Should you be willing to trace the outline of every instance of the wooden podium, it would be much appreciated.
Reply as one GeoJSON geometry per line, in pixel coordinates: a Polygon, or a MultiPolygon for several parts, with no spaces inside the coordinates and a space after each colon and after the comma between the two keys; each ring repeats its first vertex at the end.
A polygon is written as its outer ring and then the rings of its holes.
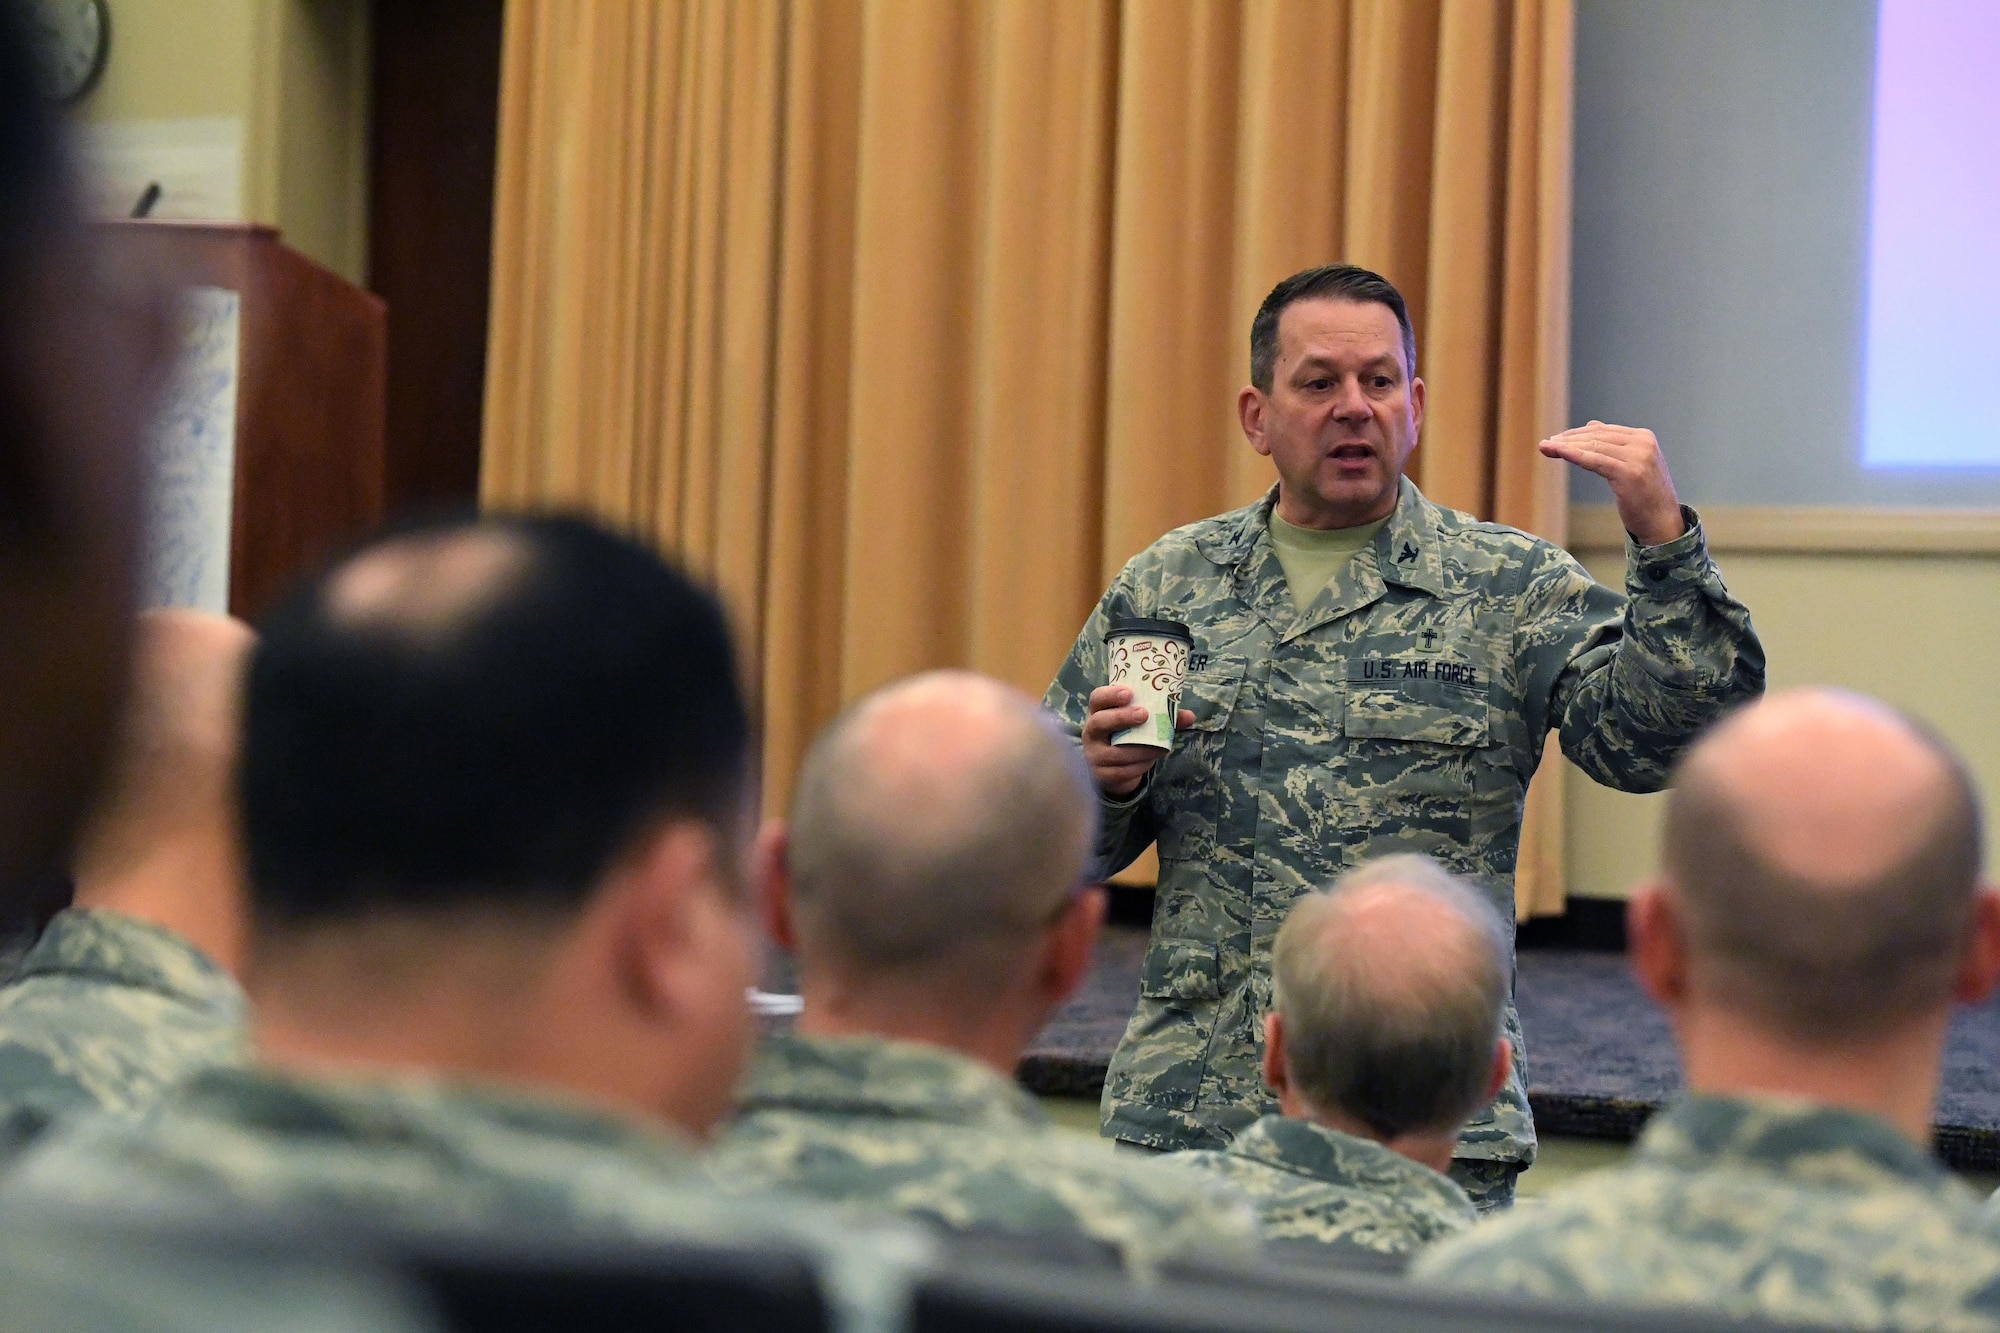
{"type": "Polygon", "coordinates": [[[102,223],[113,263],[163,273],[178,288],[211,287],[236,294],[234,475],[229,487],[227,598],[229,611],[248,618],[263,612],[297,575],[382,521],[384,501],[387,352],[387,313],[384,301],[284,245],[274,227],[245,223],[121,220],[102,223]]]}

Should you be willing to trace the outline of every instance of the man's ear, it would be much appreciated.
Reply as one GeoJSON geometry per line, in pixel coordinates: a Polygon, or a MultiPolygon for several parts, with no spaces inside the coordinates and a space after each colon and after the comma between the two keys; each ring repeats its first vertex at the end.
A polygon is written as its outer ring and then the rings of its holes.
{"type": "Polygon", "coordinates": [[[1265,395],[1253,385],[1246,385],[1240,389],[1237,403],[1241,427],[1248,442],[1255,452],[1266,457],[1270,456],[1271,447],[1265,435],[1263,416],[1265,405],[1265,395]]]}
{"type": "Polygon", "coordinates": [[[789,830],[785,820],[773,818],[765,822],[755,841],[752,860],[753,887],[763,926],[769,939],[785,952],[795,952],[796,931],[793,917],[792,884],[789,869],[789,830]]]}
{"type": "Polygon", "coordinates": [[[1281,1098],[1289,1089],[1289,1067],[1284,1051],[1283,1026],[1281,1014],[1273,1010],[1264,1020],[1264,1047],[1262,1070],[1265,1083],[1281,1098]]]}
{"type": "Polygon", "coordinates": [[[1054,922],[1047,928],[1036,978],[1037,996],[1050,1011],[1057,1008],[1073,994],[1090,970],[1108,900],[1105,889],[1092,884],[1077,891],[1054,922]]]}
{"type": "Polygon", "coordinates": [[[1420,438],[1427,397],[1427,387],[1422,377],[1412,377],[1410,389],[1410,397],[1412,412],[1413,438],[1420,438]]]}
{"type": "Polygon", "coordinates": [[[1967,943],[1954,992],[1955,1001],[1967,1004],[1979,1004],[1988,998],[2000,983],[2000,894],[1991,886],[1983,885],[1975,896],[1967,943]]]}
{"type": "Polygon", "coordinates": [[[1493,1064],[1485,1091],[1484,1104],[1490,1104],[1506,1083],[1512,1068],[1513,1052],[1511,1041],[1503,1036],[1496,1044],[1493,1064]]]}
{"type": "Polygon", "coordinates": [[[1684,922],[1676,895],[1664,881],[1650,881],[1637,887],[1627,905],[1627,944],[1629,964],[1642,989],[1663,1008],[1672,1011],[1685,1003],[1689,982],[1689,964],[1684,922]]]}
{"type": "Polygon", "coordinates": [[[724,893],[718,880],[717,841],[711,830],[690,819],[670,822],[639,851],[612,887],[607,908],[613,915],[619,969],[635,1000],[651,1013],[672,1012],[680,1007],[682,989],[699,970],[694,956],[699,938],[695,916],[698,895],[724,893]]]}

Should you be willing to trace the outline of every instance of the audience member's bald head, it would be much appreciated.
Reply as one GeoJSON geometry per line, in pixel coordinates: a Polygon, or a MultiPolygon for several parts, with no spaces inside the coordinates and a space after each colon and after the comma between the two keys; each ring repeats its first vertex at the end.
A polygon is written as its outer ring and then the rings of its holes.
{"type": "Polygon", "coordinates": [[[131,686],[109,780],[87,825],[74,868],[80,902],[88,903],[93,893],[134,873],[162,847],[187,838],[232,837],[233,769],[237,755],[243,675],[255,638],[249,627],[229,617],[185,610],[156,610],[140,618],[131,686]]]}
{"type": "Polygon", "coordinates": [[[860,978],[885,975],[979,981],[980,968],[1000,965],[1062,910],[1086,875],[1095,832],[1096,791],[1073,745],[1027,696],[990,679],[963,672],[934,672],[892,685],[852,705],[816,742],[800,773],[792,813],[788,859],[801,960],[860,978]]]}
{"type": "Polygon", "coordinates": [[[1689,751],[1668,804],[1664,856],[1670,890],[1684,905],[1694,986],[1779,1034],[1806,1041],[1874,1036],[1948,1002],[1963,954],[1981,871],[1981,820],[1974,785],[1957,755],[1925,728],[1875,700],[1830,690],[1804,690],[1773,696],[1730,716],[1689,751]]]}
{"type": "Polygon", "coordinates": [[[1400,855],[1380,859],[1342,877],[1330,890],[1301,898],[1281,928],[1274,947],[1274,1006],[1282,1020],[1284,1054],[1293,1083],[1312,1105],[1362,1122],[1386,1139],[1411,1134],[1454,1132],[1489,1096],[1509,983],[1508,942],[1497,916],[1481,897],[1426,856],[1400,855]]]}

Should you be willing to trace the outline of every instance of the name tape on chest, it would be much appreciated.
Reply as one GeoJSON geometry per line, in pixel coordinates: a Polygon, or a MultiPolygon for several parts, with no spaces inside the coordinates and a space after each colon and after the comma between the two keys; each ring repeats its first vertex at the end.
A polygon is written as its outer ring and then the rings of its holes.
{"type": "Polygon", "coordinates": [[[1419,681],[1438,683],[1470,690],[1479,688],[1485,683],[1479,667],[1472,663],[1448,659],[1413,657],[1361,656],[1347,661],[1346,679],[1351,684],[1391,685],[1419,681]]]}

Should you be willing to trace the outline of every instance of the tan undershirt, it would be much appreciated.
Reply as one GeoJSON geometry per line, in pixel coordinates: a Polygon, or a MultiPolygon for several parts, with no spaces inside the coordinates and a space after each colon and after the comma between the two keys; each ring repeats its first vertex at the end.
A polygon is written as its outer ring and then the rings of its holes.
{"type": "Polygon", "coordinates": [[[1359,526],[1324,530],[1297,527],[1280,518],[1274,508],[1270,515],[1269,532],[1276,555],[1287,579],[1296,611],[1301,613],[1340,571],[1355,553],[1372,542],[1388,517],[1359,526]]]}

